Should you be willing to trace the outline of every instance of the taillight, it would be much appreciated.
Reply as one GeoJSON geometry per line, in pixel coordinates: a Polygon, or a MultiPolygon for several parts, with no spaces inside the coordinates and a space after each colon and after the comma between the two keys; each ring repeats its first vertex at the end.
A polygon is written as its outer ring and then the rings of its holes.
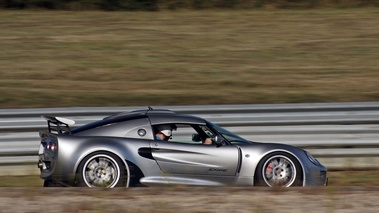
{"type": "Polygon", "coordinates": [[[47,150],[56,151],[57,149],[57,144],[55,143],[49,143],[46,147],[47,150]]]}

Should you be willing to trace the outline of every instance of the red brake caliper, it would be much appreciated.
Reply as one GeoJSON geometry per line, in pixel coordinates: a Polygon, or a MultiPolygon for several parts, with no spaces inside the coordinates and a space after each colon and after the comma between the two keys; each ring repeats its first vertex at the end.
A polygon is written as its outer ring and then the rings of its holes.
{"type": "Polygon", "coordinates": [[[273,170],[271,163],[267,166],[266,171],[266,177],[269,177],[273,170]]]}

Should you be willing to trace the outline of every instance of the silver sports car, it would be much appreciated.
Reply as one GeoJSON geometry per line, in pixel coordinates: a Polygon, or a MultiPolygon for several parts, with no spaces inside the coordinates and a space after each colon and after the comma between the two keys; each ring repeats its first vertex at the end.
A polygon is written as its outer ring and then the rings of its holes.
{"type": "Polygon", "coordinates": [[[116,114],[95,122],[75,128],[69,128],[76,122],[66,118],[50,116],[42,116],[48,121],[48,131],[40,131],[41,141],[40,145],[38,166],[40,170],[40,176],[44,181],[44,186],[59,186],[114,187],[149,186],[175,184],[206,186],[280,186],[284,187],[297,186],[322,186],[327,185],[327,169],[322,165],[308,152],[302,149],[284,144],[262,143],[247,140],[202,118],[189,115],[180,114],[167,110],[157,110],[150,109],[116,114]]]}

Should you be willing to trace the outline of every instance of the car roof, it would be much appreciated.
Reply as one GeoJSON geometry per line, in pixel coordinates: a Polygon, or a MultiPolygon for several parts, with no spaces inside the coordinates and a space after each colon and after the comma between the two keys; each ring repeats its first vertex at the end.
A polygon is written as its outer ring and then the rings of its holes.
{"type": "Polygon", "coordinates": [[[154,109],[150,108],[147,110],[138,110],[130,112],[124,112],[120,113],[104,118],[104,120],[110,119],[115,120],[118,122],[131,119],[131,118],[138,117],[148,117],[152,125],[155,125],[169,123],[180,123],[201,124],[205,124],[205,120],[201,118],[194,116],[182,114],[178,114],[172,111],[164,109],[154,109]]]}
{"type": "Polygon", "coordinates": [[[199,124],[204,125],[207,123],[204,119],[194,116],[182,114],[178,114],[172,111],[164,109],[154,109],[150,108],[146,110],[139,110],[128,112],[123,112],[112,115],[106,117],[101,120],[93,122],[77,128],[73,129],[72,132],[75,133],[106,125],[108,124],[143,118],[149,118],[151,125],[155,125],[172,123],[193,124],[199,124]]]}
{"type": "Polygon", "coordinates": [[[175,112],[168,110],[162,109],[154,110],[151,108],[150,108],[146,110],[137,110],[129,112],[122,112],[112,115],[109,116],[104,118],[104,120],[111,119],[119,119],[131,117],[138,116],[146,116],[149,114],[175,114],[175,112]]]}
{"type": "Polygon", "coordinates": [[[148,114],[148,116],[152,125],[164,124],[169,123],[174,123],[193,124],[198,124],[205,125],[206,123],[204,119],[195,116],[180,114],[163,114],[155,113],[153,114],[148,114]]]}

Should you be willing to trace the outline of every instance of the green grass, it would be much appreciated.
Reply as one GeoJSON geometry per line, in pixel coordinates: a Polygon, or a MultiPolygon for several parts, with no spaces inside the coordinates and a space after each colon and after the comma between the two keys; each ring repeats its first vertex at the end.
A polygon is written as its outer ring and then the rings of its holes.
{"type": "Polygon", "coordinates": [[[1,176],[2,181],[0,183],[0,187],[42,187],[43,185],[43,180],[38,177],[40,176],[34,175],[28,175],[26,176],[1,176]]]}
{"type": "MultiPolygon", "coordinates": [[[[338,187],[341,186],[379,186],[379,181],[378,183],[379,175],[379,170],[368,170],[364,171],[329,171],[328,174],[329,182],[329,186],[333,187],[334,186],[338,187]]],[[[42,187],[43,183],[43,179],[40,179],[38,175],[29,175],[27,176],[2,176],[1,178],[0,187],[42,187]]]]}
{"type": "Polygon", "coordinates": [[[113,12],[23,11],[0,11],[0,108],[60,107],[83,106],[172,105],[201,104],[234,104],[369,101],[379,101],[378,83],[379,75],[379,14],[376,8],[297,10],[227,10],[140,12],[113,12]]]}

